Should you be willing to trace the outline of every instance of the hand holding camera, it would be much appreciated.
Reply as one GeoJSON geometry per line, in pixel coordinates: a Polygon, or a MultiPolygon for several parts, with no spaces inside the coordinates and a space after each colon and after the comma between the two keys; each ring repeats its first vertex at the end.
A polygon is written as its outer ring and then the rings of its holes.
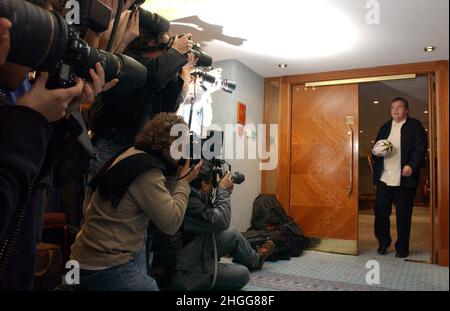
{"type": "Polygon", "coordinates": [[[185,54],[191,51],[191,50],[193,46],[191,39],[192,34],[187,34],[181,37],[175,37],[172,46],[172,48],[176,49],[179,52],[184,55],[185,54]]]}
{"type": "Polygon", "coordinates": [[[127,46],[135,39],[140,36],[139,23],[139,12],[140,11],[136,10],[130,14],[123,37],[119,45],[115,50],[116,51],[114,52],[119,54],[124,52],[127,46]]]}
{"type": "Polygon", "coordinates": [[[227,190],[231,189],[233,186],[233,182],[231,178],[231,174],[228,170],[227,172],[223,178],[221,180],[219,175],[218,177],[217,175],[217,179],[218,181],[219,187],[223,188],[227,190]]]}
{"type": "Polygon", "coordinates": [[[42,73],[36,80],[31,90],[18,99],[17,104],[28,107],[40,113],[50,122],[58,121],[66,115],[66,111],[70,102],[75,98],[82,94],[84,84],[82,80],[78,78],[75,87],[49,90],[45,87],[48,79],[48,73],[42,73]]]}
{"type": "Polygon", "coordinates": [[[9,28],[11,27],[11,23],[8,19],[4,18],[0,18],[0,66],[4,64],[6,61],[10,47],[10,43],[9,28]]]}
{"type": "Polygon", "coordinates": [[[100,63],[96,63],[95,70],[91,68],[89,71],[90,77],[91,75],[92,82],[87,82],[84,87],[83,94],[84,99],[92,103],[100,93],[105,92],[109,90],[115,86],[119,81],[119,79],[114,79],[106,83],[105,78],[105,73],[103,68],[100,63]]]}
{"type": "Polygon", "coordinates": [[[191,161],[187,159],[183,166],[179,171],[179,176],[183,179],[190,183],[198,177],[200,170],[202,166],[202,161],[201,161],[192,168],[190,167],[191,161]]]}

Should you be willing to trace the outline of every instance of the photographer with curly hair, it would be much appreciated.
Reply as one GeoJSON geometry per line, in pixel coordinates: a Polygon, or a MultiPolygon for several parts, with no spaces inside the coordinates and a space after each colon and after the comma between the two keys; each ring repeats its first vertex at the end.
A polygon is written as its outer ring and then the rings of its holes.
{"type": "Polygon", "coordinates": [[[147,273],[145,245],[147,228],[150,221],[160,230],[169,235],[175,234],[181,225],[184,217],[190,192],[189,183],[197,177],[202,163],[190,168],[188,160],[183,167],[177,167],[179,161],[172,158],[170,148],[176,137],[169,136],[173,125],[186,125],[182,118],[170,113],[162,113],[155,116],[137,135],[134,147],[128,149],[110,161],[93,180],[93,188],[94,192],[86,213],[85,222],[72,248],[72,259],[79,261],[81,268],[81,290],[142,291],[158,290],[156,283],[147,273]]]}

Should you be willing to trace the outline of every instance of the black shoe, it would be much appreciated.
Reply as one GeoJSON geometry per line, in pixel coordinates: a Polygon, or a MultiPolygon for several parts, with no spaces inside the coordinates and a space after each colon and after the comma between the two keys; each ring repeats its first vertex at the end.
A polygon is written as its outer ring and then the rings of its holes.
{"type": "Polygon", "coordinates": [[[378,254],[383,255],[387,254],[387,252],[388,246],[379,246],[379,248],[377,250],[378,254]]]}
{"type": "Polygon", "coordinates": [[[405,258],[409,256],[409,252],[405,251],[401,251],[397,250],[395,257],[398,258],[405,258]]]}

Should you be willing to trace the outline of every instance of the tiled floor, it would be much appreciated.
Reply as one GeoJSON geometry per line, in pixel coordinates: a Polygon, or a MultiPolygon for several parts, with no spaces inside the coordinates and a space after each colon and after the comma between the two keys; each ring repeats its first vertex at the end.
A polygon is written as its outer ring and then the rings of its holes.
{"type": "Polygon", "coordinates": [[[251,281],[243,290],[357,290],[394,290],[417,291],[449,291],[449,268],[420,263],[409,262],[391,257],[376,256],[372,258],[365,256],[353,256],[307,251],[300,258],[294,258],[289,261],[267,262],[262,270],[251,274],[251,281]],[[365,264],[372,259],[377,260],[380,265],[380,285],[367,285],[366,280],[366,275],[368,271],[365,264]]]}

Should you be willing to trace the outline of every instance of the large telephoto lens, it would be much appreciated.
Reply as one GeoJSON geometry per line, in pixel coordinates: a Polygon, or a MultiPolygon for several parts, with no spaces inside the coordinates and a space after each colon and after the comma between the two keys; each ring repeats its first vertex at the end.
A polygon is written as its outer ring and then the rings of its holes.
{"type": "Polygon", "coordinates": [[[4,17],[10,20],[12,24],[10,31],[11,45],[10,51],[8,55],[8,61],[40,70],[49,70],[54,67],[57,61],[60,60],[66,49],[68,40],[68,31],[65,21],[58,13],[49,11],[22,0],[0,0],[0,17],[4,17]]]}
{"type": "Polygon", "coordinates": [[[90,80],[89,68],[95,68],[95,63],[99,62],[104,69],[105,75],[105,81],[110,81],[114,79],[119,79],[119,83],[114,87],[114,92],[119,95],[124,95],[132,90],[145,86],[147,79],[147,68],[136,60],[126,55],[116,55],[112,53],[93,48],[89,48],[88,55],[85,62],[76,64],[75,71],[78,77],[79,76],[90,80]]]}

